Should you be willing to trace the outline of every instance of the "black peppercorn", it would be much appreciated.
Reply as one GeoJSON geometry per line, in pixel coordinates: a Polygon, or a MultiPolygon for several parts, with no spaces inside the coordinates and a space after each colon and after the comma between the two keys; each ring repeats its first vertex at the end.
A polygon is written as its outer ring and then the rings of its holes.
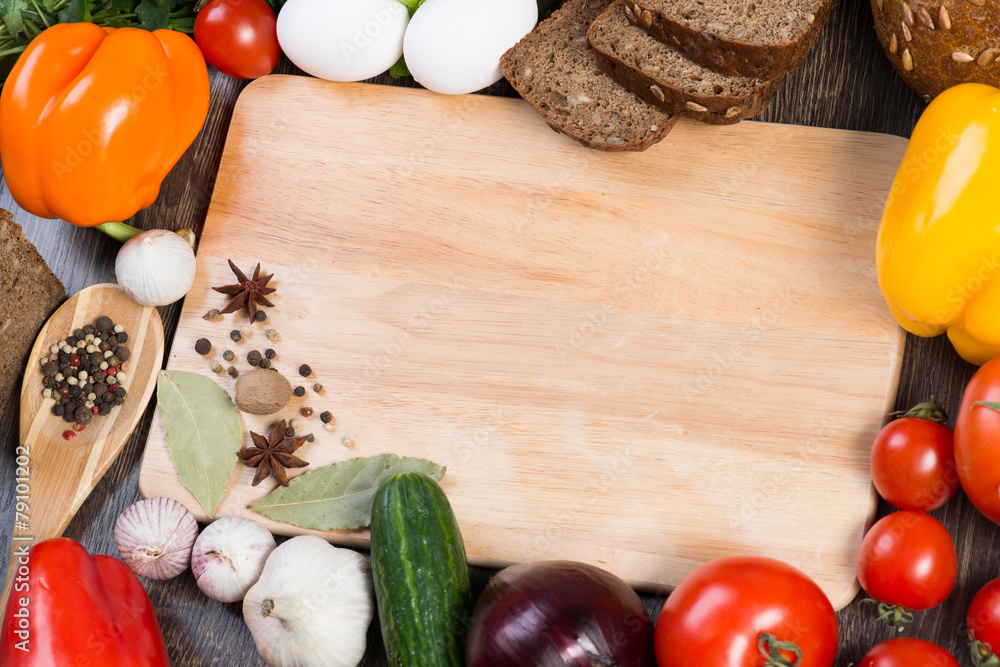
{"type": "Polygon", "coordinates": [[[235,357],[235,354],[230,350],[225,350],[223,354],[223,356],[224,360],[229,361],[233,361],[235,357]]]}
{"type": "Polygon", "coordinates": [[[108,415],[113,407],[111,403],[104,402],[99,407],[99,415],[108,415]]]}
{"type": "Polygon", "coordinates": [[[257,350],[251,350],[247,355],[247,362],[252,366],[259,366],[261,361],[262,357],[261,353],[257,350]]]}
{"type": "Polygon", "coordinates": [[[59,371],[59,364],[53,361],[49,361],[42,365],[42,370],[43,374],[47,377],[51,377],[56,375],[59,371]]]}
{"type": "Polygon", "coordinates": [[[300,375],[304,377],[308,377],[312,372],[310,365],[304,364],[299,367],[298,371],[300,375]]]}
{"type": "Polygon", "coordinates": [[[305,395],[305,388],[301,386],[297,386],[293,391],[294,395],[298,397],[301,397],[305,395]]]}
{"type": "Polygon", "coordinates": [[[67,409],[62,416],[63,420],[69,423],[73,423],[74,419],[74,412],[67,409]]]}
{"type": "Polygon", "coordinates": [[[57,404],[52,407],[52,414],[57,416],[61,416],[64,414],[65,410],[64,406],[60,404],[57,404]]]}
{"type": "Polygon", "coordinates": [[[130,359],[131,353],[129,348],[122,346],[118,346],[115,351],[115,356],[121,361],[127,361],[130,359]]]}
{"type": "Polygon", "coordinates": [[[262,310],[256,310],[254,318],[256,322],[264,322],[267,318],[266,313],[262,310]]]}
{"type": "Polygon", "coordinates": [[[294,428],[290,427],[286,427],[285,432],[285,437],[287,438],[291,438],[295,436],[295,432],[294,428]]]}
{"type": "Polygon", "coordinates": [[[262,359],[260,362],[260,368],[267,369],[271,368],[271,364],[270,360],[266,359],[262,359]]]}
{"type": "Polygon", "coordinates": [[[78,338],[74,336],[70,336],[66,338],[66,343],[71,347],[76,347],[78,340],[78,338]]]}
{"type": "Polygon", "coordinates": [[[74,413],[74,420],[78,423],[85,425],[89,424],[92,420],[93,416],[92,410],[84,406],[80,406],[74,413]]]}
{"type": "Polygon", "coordinates": [[[232,330],[230,334],[230,338],[235,342],[239,342],[242,338],[242,337],[241,333],[237,330],[232,330]]]}
{"type": "Polygon", "coordinates": [[[81,388],[77,385],[71,385],[68,390],[71,397],[75,397],[79,396],[81,392],[81,388]]]}
{"type": "Polygon", "coordinates": [[[121,332],[116,335],[117,341],[119,344],[123,344],[127,342],[128,340],[128,334],[125,332],[121,332]]]}
{"type": "Polygon", "coordinates": [[[305,436],[307,442],[311,443],[315,441],[315,436],[311,433],[305,436]]]}
{"type": "Polygon", "coordinates": [[[210,353],[212,346],[211,342],[206,338],[201,338],[196,341],[194,348],[196,352],[201,355],[206,355],[210,353]]]}
{"type": "Polygon", "coordinates": [[[96,331],[95,327],[91,324],[87,324],[89,325],[84,326],[83,330],[86,336],[87,335],[92,335],[97,332],[96,331]]]}
{"type": "Polygon", "coordinates": [[[325,411],[320,414],[320,418],[323,423],[328,423],[332,421],[333,416],[330,411],[325,411]]]}
{"type": "Polygon", "coordinates": [[[267,348],[264,353],[267,359],[273,359],[275,358],[276,354],[275,350],[271,348],[267,348]]]}
{"type": "Polygon", "coordinates": [[[114,399],[114,405],[118,405],[119,406],[123,404],[125,400],[125,399],[124,395],[120,396],[116,396],[114,399]]]}
{"type": "Polygon", "coordinates": [[[103,353],[98,352],[94,352],[90,355],[89,360],[90,364],[98,367],[100,363],[104,361],[103,353]]]}
{"type": "Polygon", "coordinates": [[[127,393],[124,387],[119,386],[114,389],[113,393],[115,397],[124,397],[127,393]]]}
{"type": "Polygon", "coordinates": [[[102,338],[107,341],[107,338],[103,335],[113,330],[114,324],[110,317],[106,316],[101,316],[95,321],[96,330],[102,333],[102,338]]]}
{"type": "Polygon", "coordinates": [[[55,381],[53,377],[44,377],[42,381],[43,388],[51,389],[55,387],[55,381]]]}

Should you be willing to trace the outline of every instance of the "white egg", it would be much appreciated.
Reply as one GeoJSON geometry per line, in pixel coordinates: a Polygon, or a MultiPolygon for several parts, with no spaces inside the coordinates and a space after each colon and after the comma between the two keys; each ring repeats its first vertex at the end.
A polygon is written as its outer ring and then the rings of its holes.
{"type": "Polygon", "coordinates": [[[474,92],[495,83],[502,77],[499,57],[536,26],[538,15],[536,0],[426,0],[415,13],[406,31],[404,42],[404,55],[407,66],[416,81],[430,90],[446,94],[461,94],[474,92]]]}
{"type": "Polygon", "coordinates": [[[277,37],[282,50],[296,66],[316,77],[336,81],[357,81],[373,77],[388,70],[402,55],[402,43],[409,17],[406,7],[396,0],[288,0],[279,13],[277,21],[277,37]]]}

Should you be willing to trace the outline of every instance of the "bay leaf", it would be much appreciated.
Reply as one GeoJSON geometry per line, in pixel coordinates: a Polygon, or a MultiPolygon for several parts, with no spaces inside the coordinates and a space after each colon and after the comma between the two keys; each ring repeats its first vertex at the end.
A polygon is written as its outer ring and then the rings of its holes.
{"type": "Polygon", "coordinates": [[[236,455],[243,443],[238,411],[227,392],[209,378],[197,373],[178,371],[160,371],[157,380],[157,400],[167,444],[182,484],[194,494],[209,518],[214,518],[214,513],[226,489],[226,482],[238,460],[236,455]]]}
{"type": "Polygon", "coordinates": [[[370,523],[372,506],[376,492],[382,483],[393,474],[412,471],[422,472],[437,481],[442,479],[446,471],[445,467],[424,459],[409,457],[401,458],[394,454],[383,454],[367,458],[358,458],[321,467],[293,478],[287,488],[279,486],[265,497],[249,505],[250,509],[272,519],[307,529],[324,530],[347,530],[367,527],[370,523]]]}

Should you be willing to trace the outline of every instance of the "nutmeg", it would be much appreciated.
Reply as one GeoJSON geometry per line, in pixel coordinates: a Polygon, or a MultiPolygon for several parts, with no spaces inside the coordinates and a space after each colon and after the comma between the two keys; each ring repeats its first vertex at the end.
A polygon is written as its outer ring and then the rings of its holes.
{"type": "Polygon", "coordinates": [[[238,409],[244,412],[257,415],[267,415],[275,413],[287,405],[292,395],[292,388],[287,379],[279,373],[273,371],[260,369],[253,369],[239,376],[235,386],[234,402],[238,409]]]}

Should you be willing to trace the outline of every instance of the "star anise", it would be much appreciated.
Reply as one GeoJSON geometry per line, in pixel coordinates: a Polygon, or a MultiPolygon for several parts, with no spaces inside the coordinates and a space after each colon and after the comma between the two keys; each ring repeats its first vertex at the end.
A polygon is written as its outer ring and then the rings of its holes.
{"type": "Polygon", "coordinates": [[[267,438],[261,435],[250,432],[254,446],[243,449],[236,454],[249,467],[256,467],[257,471],[251,485],[256,486],[271,474],[283,487],[289,484],[285,468],[300,468],[310,465],[292,454],[306,441],[306,437],[290,438],[285,437],[286,424],[283,419],[273,429],[267,438]]]}
{"type": "Polygon", "coordinates": [[[253,323],[258,305],[274,306],[265,296],[276,291],[276,288],[266,286],[274,274],[260,276],[261,265],[258,263],[251,279],[250,279],[234,264],[232,260],[228,260],[230,268],[236,276],[239,282],[235,284],[211,288],[232,298],[227,305],[220,313],[232,313],[246,307],[250,321],[253,323]]]}

